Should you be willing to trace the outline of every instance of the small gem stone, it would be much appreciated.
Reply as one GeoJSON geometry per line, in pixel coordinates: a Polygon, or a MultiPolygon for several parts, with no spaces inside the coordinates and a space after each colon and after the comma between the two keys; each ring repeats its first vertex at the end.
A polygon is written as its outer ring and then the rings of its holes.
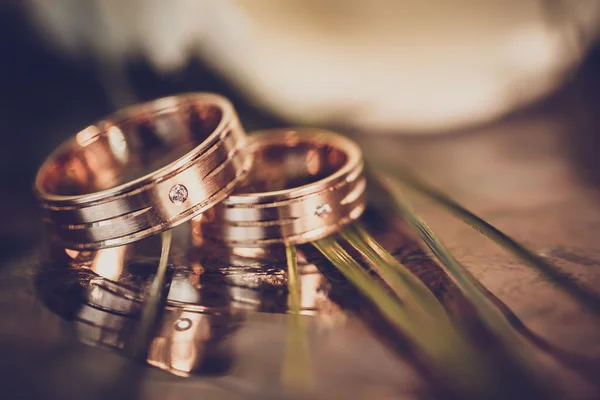
{"type": "Polygon", "coordinates": [[[323,217],[331,212],[331,207],[329,206],[330,205],[326,203],[318,206],[315,211],[315,215],[316,215],[319,217],[323,217]]]}
{"type": "Polygon", "coordinates": [[[182,318],[182,319],[177,320],[175,324],[175,329],[178,331],[184,331],[188,329],[192,326],[192,322],[190,319],[186,318],[182,318]]]}
{"type": "Polygon", "coordinates": [[[178,204],[185,202],[188,197],[188,192],[187,188],[183,185],[179,184],[176,184],[170,189],[169,196],[170,199],[173,203],[178,204]]]}

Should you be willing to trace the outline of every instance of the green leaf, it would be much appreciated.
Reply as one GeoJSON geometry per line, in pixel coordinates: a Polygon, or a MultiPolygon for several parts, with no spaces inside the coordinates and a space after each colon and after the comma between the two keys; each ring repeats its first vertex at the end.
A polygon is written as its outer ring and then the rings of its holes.
{"type": "Polygon", "coordinates": [[[365,236],[365,232],[354,231],[350,228],[343,232],[344,237],[349,238],[352,244],[369,259],[368,263],[384,275],[383,280],[392,283],[393,296],[383,283],[375,279],[355,260],[347,252],[337,241],[329,237],[313,242],[314,246],[366,297],[397,330],[407,337],[428,360],[463,392],[481,395],[502,391],[490,365],[486,364],[477,352],[453,325],[440,304],[434,305],[437,301],[428,290],[415,281],[416,277],[409,277],[405,268],[398,263],[391,264],[390,255],[383,254],[378,243],[373,249],[369,246],[376,241],[365,236]]]}
{"type": "Polygon", "coordinates": [[[313,379],[311,371],[310,359],[307,334],[305,322],[303,318],[300,314],[301,307],[300,294],[300,282],[298,272],[296,250],[293,245],[286,246],[287,278],[289,298],[289,307],[291,315],[289,315],[287,320],[288,326],[286,345],[286,349],[284,357],[281,377],[283,386],[286,391],[293,393],[306,393],[311,391],[313,387],[313,379]]]}
{"type": "Polygon", "coordinates": [[[425,182],[415,174],[404,168],[394,168],[393,170],[388,168],[385,173],[412,188],[421,194],[432,200],[468,225],[518,258],[524,263],[540,273],[596,315],[600,315],[600,295],[584,285],[576,281],[570,274],[563,272],[557,267],[537,255],[489,223],[465,208],[445,194],[425,182]]]}

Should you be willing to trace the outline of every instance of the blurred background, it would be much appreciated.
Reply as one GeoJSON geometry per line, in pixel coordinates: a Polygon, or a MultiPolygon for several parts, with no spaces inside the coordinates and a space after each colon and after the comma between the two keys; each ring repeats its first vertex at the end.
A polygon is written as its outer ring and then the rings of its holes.
{"type": "Polygon", "coordinates": [[[198,1],[180,0],[168,3],[151,0],[133,0],[126,3],[116,0],[29,0],[28,5],[32,21],[46,41],[74,60],[92,58],[109,94],[115,103],[131,100],[125,71],[131,62],[146,61],[156,74],[168,77],[185,71],[193,60],[198,60],[227,81],[254,104],[296,123],[339,124],[372,132],[439,132],[481,124],[523,106],[531,104],[555,90],[582,60],[598,35],[600,4],[597,0],[517,0],[497,1],[457,0],[442,3],[431,0],[319,1],[292,0],[275,4],[270,0],[240,1],[198,1]]]}
{"type": "MultiPolygon", "coordinates": [[[[327,1],[141,0],[0,0],[0,285],[0,316],[0,347],[6,351],[1,368],[13,369],[13,376],[25,380],[32,363],[10,348],[27,348],[35,341],[51,359],[56,343],[37,334],[47,326],[30,282],[39,262],[44,235],[31,186],[38,167],[52,149],[87,125],[127,104],[181,92],[215,91],[232,99],[247,130],[294,125],[327,126],[357,139],[367,159],[392,166],[402,162],[468,207],[594,289],[600,289],[600,247],[596,241],[600,220],[599,185],[600,106],[600,0],[331,0],[327,1]]],[[[421,198],[415,208],[434,227],[465,266],[540,335],[570,350],[581,351],[600,357],[599,323],[570,300],[540,283],[539,277],[421,198]]],[[[89,357],[109,357],[95,352],[89,357]]]]}
{"type": "MultiPolygon", "coordinates": [[[[233,99],[248,129],[288,125],[313,125],[333,127],[347,133],[358,132],[360,137],[434,136],[480,129],[501,119],[531,110],[553,104],[571,116],[598,105],[582,98],[595,93],[590,86],[598,83],[598,51],[593,49],[600,30],[600,0],[456,0],[449,2],[406,0],[298,1],[274,2],[266,0],[243,1],[179,0],[166,3],[158,0],[29,0],[0,2],[1,55],[0,68],[2,191],[25,212],[33,207],[27,190],[42,159],[58,144],[94,120],[128,104],[180,92],[206,90],[219,92],[233,99]]],[[[3,225],[13,227],[3,242],[11,252],[15,231],[28,231],[17,212],[11,209],[3,225]]]]}

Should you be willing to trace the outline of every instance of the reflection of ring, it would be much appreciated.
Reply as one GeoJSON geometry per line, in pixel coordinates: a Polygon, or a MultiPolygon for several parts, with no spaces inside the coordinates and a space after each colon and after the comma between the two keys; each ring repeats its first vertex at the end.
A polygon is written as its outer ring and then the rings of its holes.
{"type": "Polygon", "coordinates": [[[363,173],[363,163],[361,151],[353,141],[332,132],[308,130],[277,130],[249,135],[249,150],[254,156],[253,167],[247,179],[233,194],[200,219],[201,229],[206,235],[216,235],[225,242],[233,246],[252,247],[278,243],[303,243],[322,238],[337,231],[343,226],[359,217],[364,209],[364,194],[366,185],[363,173]]]}
{"type": "Polygon", "coordinates": [[[245,175],[251,160],[244,151],[245,135],[232,105],[223,97],[212,94],[189,94],[165,98],[131,107],[116,113],[83,130],[56,150],[41,167],[36,178],[35,190],[45,213],[45,220],[51,227],[54,234],[64,246],[77,249],[109,247],[128,243],[171,228],[199,214],[225,198],[245,175]]]}

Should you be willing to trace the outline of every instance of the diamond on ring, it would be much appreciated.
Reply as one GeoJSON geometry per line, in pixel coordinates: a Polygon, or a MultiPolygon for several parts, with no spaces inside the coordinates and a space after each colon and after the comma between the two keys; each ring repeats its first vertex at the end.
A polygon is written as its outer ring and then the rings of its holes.
{"type": "Polygon", "coordinates": [[[322,204],[320,204],[315,210],[315,215],[319,217],[323,217],[330,213],[332,210],[330,205],[326,203],[322,204]]]}
{"type": "Polygon", "coordinates": [[[187,200],[188,196],[188,192],[187,188],[183,185],[179,184],[175,184],[170,190],[169,193],[169,197],[171,201],[175,204],[181,204],[187,200]]]}

